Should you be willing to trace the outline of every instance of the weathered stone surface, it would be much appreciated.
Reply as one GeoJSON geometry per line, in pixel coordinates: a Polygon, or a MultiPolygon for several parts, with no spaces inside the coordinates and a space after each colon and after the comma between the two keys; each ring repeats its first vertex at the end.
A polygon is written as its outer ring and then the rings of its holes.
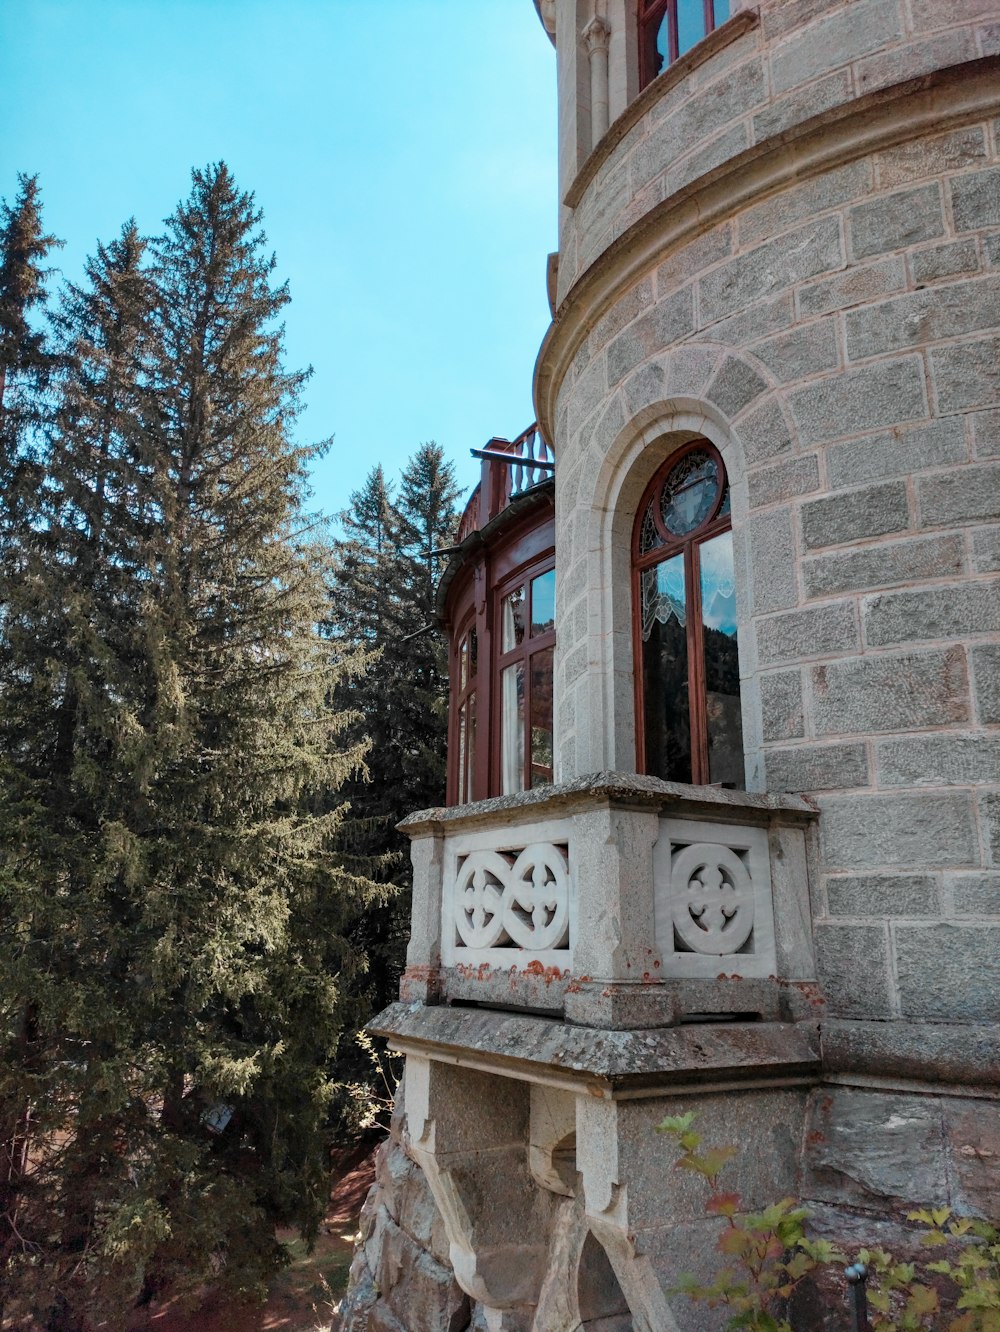
{"type": "Polygon", "coordinates": [[[752,472],[748,478],[749,501],[751,509],[758,508],[802,495],[814,492],[820,488],[819,462],[815,454],[786,460],[770,467],[752,472]]]}
{"type": "Polygon", "coordinates": [[[760,202],[743,211],[739,217],[739,236],[741,247],[771,238],[805,220],[844,203],[869,195],[872,183],[872,168],[870,160],[862,159],[822,173],[760,202]]]}
{"type": "Polygon", "coordinates": [[[928,343],[996,327],[1000,320],[1000,275],[990,275],[905,294],[862,309],[851,311],[845,316],[848,358],[859,360],[928,343]]]}
{"type": "Polygon", "coordinates": [[[613,387],[644,359],[678,341],[693,328],[692,288],[686,288],[664,301],[658,303],[651,311],[637,319],[611,342],[607,351],[607,368],[608,384],[613,387]]]}
{"type": "Polygon", "coordinates": [[[753,107],[763,102],[765,93],[763,62],[755,55],[730,71],[726,78],[718,80],[674,109],[667,104],[665,116],[663,102],[651,112],[651,123],[657,130],[644,138],[636,151],[633,163],[633,181],[641,185],[672,164],[678,154],[677,145],[693,146],[728,128],[753,107]]]}
{"type": "Polygon", "coordinates": [[[887,1015],[891,1010],[892,998],[887,937],[884,927],[872,925],[816,924],[815,931],[819,979],[832,1016],[847,1017],[873,1017],[887,1015]]]}
{"type": "Polygon", "coordinates": [[[760,678],[760,685],[764,741],[801,737],[804,733],[803,705],[801,671],[797,669],[765,673],[760,678]]]}
{"type": "Polygon", "coordinates": [[[996,780],[1000,774],[1000,734],[973,735],[936,734],[879,742],[876,748],[876,760],[881,785],[886,787],[901,786],[984,784],[996,780]]]}
{"type": "Polygon", "coordinates": [[[940,187],[935,183],[912,190],[900,192],[862,204],[850,210],[850,222],[852,251],[855,258],[862,259],[915,244],[945,234],[940,187]]]}
{"type": "Polygon", "coordinates": [[[1000,791],[983,793],[979,799],[981,821],[988,851],[989,863],[995,866],[1000,866],[1000,791]]]}
{"type": "Polygon", "coordinates": [[[841,70],[822,78],[808,82],[787,95],[778,98],[766,109],[755,116],[753,122],[755,142],[761,142],[802,121],[847,101],[851,95],[851,80],[848,70],[841,70]]]}
{"type": "Polygon", "coordinates": [[[975,273],[979,268],[978,254],[974,240],[968,239],[935,246],[914,252],[910,257],[910,264],[915,284],[919,286],[958,275],[975,273]]]}
{"type": "Polygon", "coordinates": [[[850,268],[835,276],[801,287],[798,293],[799,310],[803,318],[864,304],[905,288],[906,282],[905,266],[902,257],[893,257],[886,260],[850,268]]]}
{"type": "Polygon", "coordinates": [[[948,1198],[947,1166],[942,1139],[941,1111],[938,1099],[832,1086],[813,1093],[807,1141],[803,1198],[842,1204],[878,1208],[890,1203],[896,1211],[905,1203],[918,1204],[948,1198]]]}
{"type": "Polygon", "coordinates": [[[953,524],[1000,519],[1000,463],[970,466],[918,478],[917,483],[918,504],[921,524],[925,526],[953,524]]]}
{"type": "Polygon", "coordinates": [[[402,1230],[388,1216],[384,1227],[378,1265],[374,1274],[383,1302],[404,1328],[419,1328],[428,1332],[462,1332],[468,1325],[471,1310],[468,1296],[459,1288],[450,1269],[437,1262],[402,1230]]]}
{"type": "Polygon", "coordinates": [[[926,416],[926,405],[922,363],[918,357],[910,357],[884,361],[858,368],[799,390],[791,395],[791,409],[804,444],[815,444],[926,416]]]}
{"type": "Polygon", "coordinates": [[[972,418],[975,455],[980,458],[1000,457],[1000,409],[975,413],[972,418]]]}
{"type": "Polygon", "coordinates": [[[924,580],[959,575],[963,569],[964,547],[960,537],[951,535],[877,544],[846,552],[815,557],[802,562],[803,584],[808,597],[828,596],[847,591],[872,589],[897,583],[910,583],[924,580]]]}
{"type": "Polygon", "coordinates": [[[826,868],[859,869],[875,866],[917,868],[948,866],[974,866],[980,862],[979,842],[971,796],[961,791],[936,791],[917,794],[895,794],[821,795],[816,799],[821,809],[820,829],[823,858],[826,868]]]}
{"type": "Polygon", "coordinates": [[[1000,402],[1000,338],[994,337],[985,340],[931,349],[930,360],[937,393],[939,409],[942,414],[989,406],[1000,402]]]}
{"type": "Polygon", "coordinates": [[[952,897],[955,915],[989,916],[1000,917],[1000,873],[984,871],[971,873],[945,875],[945,885],[952,897]]]}
{"type": "Polygon", "coordinates": [[[794,544],[790,512],[786,507],[766,514],[753,514],[748,525],[750,562],[752,571],[752,604],[754,613],[759,614],[794,606],[799,598],[796,580],[794,544]]]}
{"type": "Polygon", "coordinates": [[[1000,1024],[954,1024],[905,1021],[879,1022],[826,1019],[823,1024],[821,1040],[825,1068],[837,1073],[852,1072],[899,1077],[915,1081],[938,1081],[955,1085],[1000,1086],[1000,1024]]]}
{"type": "Polygon", "coordinates": [[[971,655],[973,675],[973,691],[976,707],[977,719],[984,724],[1000,724],[1000,645],[992,644],[984,644],[973,648],[971,655]]]}
{"type": "Polygon", "coordinates": [[[906,530],[910,523],[908,500],[905,482],[889,481],[865,488],[845,491],[803,504],[801,511],[803,542],[808,550],[906,530]]]}
{"type": "Polygon", "coordinates": [[[970,715],[969,692],[964,653],[958,648],[943,650],[869,656],[814,666],[809,670],[814,721],[818,734],[867,734],[966,721],[970,715]]]}
{"type": "Polygon", "coordinates": [[[981,163],[986,157],[985,135],[979,126],[969,126],[930,138],[918,137],[883,151],[876,158],[880,186],[890,188],[981,163]]]}
{"type": "Polygon", "coordinates": [[[968,458],[962,418],[950,417],[923,425],[912,427],[897,427],[888,432],[848,441],[831,446],[827,451],[827,467],[831,485],[839,488],[895,476],[907,476],[926,469],[945,466],[968,458]]]}
{"type": "Polygon", "coordinates": [[[427,1251],[442,1265],[448,1262],[449,1244],[444,1225],[423,1172],[407,1155],[400,1143],[390,1139],[380,1151],[377,1163],[376,1179],[380,1192],[380,1199],[395,1222],[423,1249],[427,1251]]]}
{"type": "Polygon", "coordinates": [[[994,1102],[973,1103],[962,1101],[949,1106],[944,1116],[947,1144],[952,1165],[954,1205],[956,1209],[991,1218],[996,1218],[997,1200],[1000,1196],[1000,1107],[994,1102]]]}
{"type": "Polygon", "coordinates": [[[919,917],[940,914],[940,898],[936,876],[922,874],[885,874],[874,872],[870,874],[829,876],[826,881],[826,888],[828,908],[831,916],[868,917],[919,917]]]}
{"type": "Polygon", "coordinates": [[[753,347],[753,354],[764,363],[780,383],[790,383],[806,379],[834,368],[839,361],[835,321],[825,319],[810,323],[757,344],[753,347]]]}
{"type": "Polygon", "coordinates": [[[856,75],[859,91],[867,93],[927,74],[937,70],[975,58],[977,52],[973,33],[966,28],[941,33],[878,53],[859,62],[856,67],[856,75]]]}
{"type": "Polygon", "coordinates": [[[990,527],[973,533],[973,557],[972,561],[974,570],[979,573],[1000,572],[1000,527],[996,526],[990,527]]]}
{"type": "Polygon", "coordinates": [[[656,271],[656,293],[662,298],[708,267],[731,254],[733,242],[733,223],[727,222],[713,228],[677,250],[659,265],[656,271]]]}
{"type": "Polygon", "coordinates": [[[776,92],[814,81],[829,71],[900,40],[903,36],[900,16],[895,7],[886,5],[879,0],[857,0],[854,4],[837,9],[781,43],[772,59],[772,77],[776,92]]]}
{"type": "Polygon", "coordinates": [[[797,282],[844,265],[839,220],[832,217],[807,224],[778,239],[756,247],[713,270],[700,280],[702,319],[707,323],[719,319],[797,282]]]}
{"type": "Polygon", "coordinates": [[[741,310],[725,319],[710,323],[706,321],[705,313],[701,311],[701,330],[694,336],[696,340],[710,340],[730,346],[743,347],[777,331],[789,328],[795,321],[794,303],[791,291],[786,291],[741,310]]]}
{"type": "Polygon", "coordinates": [[[767,389],[767,383],[754,367],[740,357],[730,356],[726,360],[706,390],[707,397],[729,418],[735,417],[751,402],[767,389]]]}
{"type": "Polygon", "coordinates": [[[863,608],[866,638],[870,645],[879,646],[929,639],[957,637],[1000,630],[1000,580],[886,593],[867,599],[863,608]]]}
{"type": "Polygon", "coordinates": [[[762,665],[776,664],[780,662],[853,651],[857,649],[859,641],[854,605],[850,602],[838,602],[823,606],[788,612],[757,621],[756,628],[759,658],[762,665]]]}
{"type": "Polygon", "coordinates": [[[901,1009],[904,1016],[939,1020],[1000,1021],[1000,924],[951,924],[917,925],[899,924],[896,928],[896,957],[901,1009]]]}
{"type": "Polygon", "coordinates": [[[769,401],[752,411],[739,423],[738,432],[743,444],[747,465],[752,466],[791,450],[792,442],[788,426],[777,402],[769,401]]]}
{"type": "Polygon", "coordinates": [[[989,226],[1000,226],[1000,166],[955,177],[949,182],[955,226],[958,232],[977,230],[989,226]]]}
{"type": "Polygon", "coordinates": [[[768,789],[805,792],[819,790],[867,786],[869,778],[866,746],[860,742],[838,744],[805,745],[767,750],[765,759],[768,789]]]}

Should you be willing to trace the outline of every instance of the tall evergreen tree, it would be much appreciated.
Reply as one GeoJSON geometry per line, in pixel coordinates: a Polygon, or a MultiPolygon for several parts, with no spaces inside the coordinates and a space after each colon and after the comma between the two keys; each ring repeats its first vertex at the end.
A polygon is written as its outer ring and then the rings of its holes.
{"type": "Polygon", "coordinates": [[[169,220],[147,270],[134,226],[97,253],[84,288],[68,292],[59,324],[69,358],[48,463],[44,533],[16,644],[20,694],[0,697],[2,898],[0,993],[8,1036],[0,1106],[30,1106],[28,1167],[19,1183],[15,1240],[3,1251],[8,1285],[66,1329],[87,1317],[123,1327],[130,1302],[166,1283],[214,1277],[236,1290],[259,1290],[283,1257],[275,1224],[315,1230],[325,1199],[325,1116],[331,1092],[329,1068],[343,1024],[352,1022],[344,982],[355,963],[347,932],[369,885],[341,869],[333,847],[341,818],[332,793],[363,760],[364,742],[347,740],[329,701],[342,668],[317,627],[325,612],[326,554],[304,509],[309,451],[289,437],[304,376],[283,370],[280,313],[289,295],[273,282],[258,210],[223,165],[194,173],[192,193],[169,220]],[[33,1013],[27,1040],[14,1019],[33,1013]]]}

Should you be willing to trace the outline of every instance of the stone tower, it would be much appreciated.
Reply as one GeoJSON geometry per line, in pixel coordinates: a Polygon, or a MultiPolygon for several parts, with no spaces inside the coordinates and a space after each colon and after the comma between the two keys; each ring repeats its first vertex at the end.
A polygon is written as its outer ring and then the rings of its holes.
{"type": "Polygon", "coordinates": [[[789,1193],[808,1202],[820,1230],[843,1239],[906,1243],[905,1210],[916,1203],[1000,1215],[1000,0],[535,0],[558,64],[560,247],[548,263],[553,322],[535,365],[535,402],[545,457],[494,440],[441,604],[454,643],[478,625],[479,723],[453,718],[452,764],[479,744],[478,786],[452,779],[453,806],[413,815],[414,925],[401,1001],[372,1024],[407,1056],[405,1089],[356,1262],[346,1328],[707,1331],[725,1320],[668,1293],[679,1272],[711,1267],[716,1226],[653,1132],[662,1116],[694,1109],[712,1139],[744,1146],[730,1181],[752,1208],[789,1193]],[[532,613],[526,590],[541,567],[510,552],[530,528],[532,561],[543,557],[551,523],[556,592],[552,690],[533,684],[532,613]],[[523,481],[498,487],[493,472],[518,467],[523,481]],[[554,698],[550,720],[535,718],[533,698],[554,698]]]}

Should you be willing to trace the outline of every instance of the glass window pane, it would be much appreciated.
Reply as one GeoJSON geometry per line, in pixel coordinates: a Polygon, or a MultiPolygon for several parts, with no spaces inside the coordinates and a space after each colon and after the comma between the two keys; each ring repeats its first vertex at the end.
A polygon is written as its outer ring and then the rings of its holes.
{"type": "Polygon", "coordinates": [[[742,730],[732,532],[725,532],[700,545],[700,585],[704,641],[707,724],[709,757],[709,781],[743,789],[745,779],[742,730]]]}
{"type": "Polygon", "coordinates": [[[554,626],[555,592],[555,571],[551,570],[531,581],[531,634],[534,636],[551,630],[554,626]]]}
{"type": "Polygon", "coordinates": [[[518,662],[501,672],[501,794],[510,794],[524,790],[524,662],[518,662]]]}
{"type": "Polygon", "coordinates": [[[469,652],[469,679],[474,680],[477,672],[478,654],[478,647],[477,632],[475,628],[471,628],[468,636],[469,652]]]}
{"type": "Polygon", "coordinates": [[[669,36],[669,18],[666,13],[660,22],[657,32],[655,45],[656,59],[654,74],[661,72],[670,63],[669,36]]]}
{"type": "Polygon", "coordinates": [[[521,644],[524,638],[525,590],[523,586],[504,598],[502,605],[501,651],[506,652],[521,644]]]}
{"type": "Polygon", "coordinates": [[[459,711],[458,718],[458,754],[457,758],[458,790],[458,803],[464,803],[467,799],[467,741],[466,737],[467,723],[466,706],[463,704],[459,711]]]}
{"type": "Polygon", "coordinates": [[[641,573],[640,581],[643,690],[645,733],[646,773],[668,780],[690,783],[692,773],[686,624],[687,620],[683,554],[641,573]]]}
{"type": "Polygon", "coordinates": [[[705,36],[705,17],[704,0],[677,0],[678,40],[678,54],[681,55],[690,49],[705,36]]]}
{"type": "Polygon", "coordinates": [[[643,517],[640,530],[639,547],[640,553],[644,554],[662,545],[662,540],[656,527],[653,515],[653,500],[651,500],[643,517]]]}
{"type": "Polygon", "coordinates": [[[476,695],[473,691],[469,697],[466,705],[468,716],[466,754],[463,803],[473,801],[473,776],[475,767],[476,751],[476,695]]]}
{"type": "Polygon", "coordinates": [[[696,530],[710,515],[718,492],[719,477],[717,464],[711,456],[701,450],[686,454],[669,473],[661,492],[661,512],[664,524],[669,532],[679,535],[686,535],[696,530]]]}
{"type": "Polygon", "coordinates": [[[468,655],[468,638],[467,636],[462,639],[459,650],[459,691],[464,690],[468,681],[468,670],[469,666],[468,655]]]}
{"type": "Polygon", "coordinates": [[[714,26],[717,27],[727,21],[730,16],[730,0],[714,0],[714,26]]]}
{"type": "Polygon", "coordinates": [[[553,649],[547,648],[533,654],[530,660],[530,709],[531,787],[552,783],[553,777],[553,649]]]}

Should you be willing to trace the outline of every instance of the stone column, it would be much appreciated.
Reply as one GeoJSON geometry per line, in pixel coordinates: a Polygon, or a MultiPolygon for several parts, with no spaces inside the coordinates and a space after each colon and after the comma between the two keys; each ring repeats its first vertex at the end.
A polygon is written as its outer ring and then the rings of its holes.
{"type": "Polygon", "coordinates": [[[587,48],[590,63],[591,83],[591,149],[597,144],[609,128],[609,54],[610,30],[605,19],[596,13],[581,33],[587,48]]]}

